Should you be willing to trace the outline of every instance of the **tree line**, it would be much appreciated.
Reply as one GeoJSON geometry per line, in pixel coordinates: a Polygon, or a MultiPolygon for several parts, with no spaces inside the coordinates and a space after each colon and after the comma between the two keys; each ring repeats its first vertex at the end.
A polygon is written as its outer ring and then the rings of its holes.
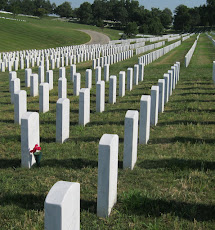
{"type": "Polygon", "coordinates": [[[215,0],[207,0],[205,4],[201,6],[192,8],[182,5],[177,6],[174,12],[174,17],[170,9],[166,8],[163,11],[158,8],[153,8],[150,10],[145,9],[144,6],[139,5],[139,2],[135,0],[96,0],[91,4],[87,2],[82,3],[79,8],[72,9],[70,2],[65,2],[58,6],[55,3],[51,4],[49,0],[0,0],[0,10],[4,10],[9,11],[15,14],[22,13],[22,14],[33,15],[41,17],[45,15],[54,14],[64,17],[71,18],[69,17],[77,18],[81,23],[95,25],[100,27],[104,27],[104,21],[111,21],[118,29],[122,29],[129,35],[137,33],[152,34],[162,34],[167,29],[173,26],[174,29],[179,31],[188,32],[198,26],[213,26],[215,23],[215,0]]]}

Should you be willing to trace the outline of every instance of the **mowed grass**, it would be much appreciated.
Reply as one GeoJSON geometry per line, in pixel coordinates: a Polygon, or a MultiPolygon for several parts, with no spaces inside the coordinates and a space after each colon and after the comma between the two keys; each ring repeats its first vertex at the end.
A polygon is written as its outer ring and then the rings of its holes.
{"type": "MultiPolygon", "coordinates": [[[[90,26],[79,24],[73,23],[69,23],[56,20],[51,20],[52,18],[35,19],[26,17],[18,17],[17,15],[16,19],[23,19],[27,21],[25,22],[15,21],[2,19],[0,18],[1,37],[0,42],[0,52],[11,51],[16,51],[30,49],[39,49],[54,48],[62,46],[67,46],[83,44],[90,41],[90,36],[83,32],[77,30],[84,29],[95,30],[99,32],[104,33],[112,39],[119,39],[119,33],[120,31],[108,29],[101,29],[94,26],[90,26]]],[[[10,15],[0,14],[0,16],[7,17],[13,17],[10,15]]]]}
{"type": "MultiPolygon", "coordinates": [[[[117,103],[113,105],[108,104],[108,83],[106,83],[106,102],[105,113],[95,113],[95,72],[93,72],[93,87],[91,91],[91,122],[84,127],[78,125],[78,97],[73,96],[72,84],[69,78],[69,69],[67,69],[68,89],[68,97],[71,101],[70,128],[70,139],[63,144],[55,143],[55,132],[58,70],[54,70],[54,89],[50,93],[50,112],[40,115],[40,133],[43,156],[41,168],[33,167],[29,170],[20,167],[21,152],[20,133],[20,126],[14,124],[14,106],[10,104],[8,73],[0,73],[0,94],[1,98],[0,125],[1,129],[0,138],[1,145],[0,156],[0,229],[44,229],[44,200],[51,187],[59,180],[79,182],[81,186],[81,229],[214,229],[215,223],[215,198],[214,194],[215,170],[214,144],[215,140],[215,88],[212,82],[212,62],[215,58],[215,48],[205,35],[201,35],[195,52],[189,67],[184,68],[184,57],[192,45],[196,37],[186,40],[183,44],[155,62],[145,67],[144,81],[137,86],[130,92],[126,91],[126,96],[122,98],[117,97],[117,103]],[[150,89],[176,61],[181,61],[181,73],[179,82],[165,107],[165,112],[159,115],[159,121],[157,126],[150,129],[150,140],[148,145],[138,145],[138,160],[133,171],[122,169],[124,130],[124,118],[128,109],[139,110],[141,94],[150,94],[150,89]],[[109,218],[105,219],[96,217],[98,149],[99,140],[104,133],[118,134],[120,138],[119,151],[118,200],[113,209],[109,218]]],[[[29,89],[24,87],[24,71],[18,71],[18,76],[21,80],[21,88],[27,90],[28,98],[28,111],[39,111],[39,97],[31,98],[29,94],[29,89]]],[[[137,55],[131,59],[111,66],[110,73],[118,76],[119,71],[127,69],[137,63],[137,55]]],[[[77,64],[77,71],[81,73],[83,88],[85,81],[85,68],[91,68],[92,62],[77,64]]],[[[35,67],[34,72],[39,71],[35,67]]]]}

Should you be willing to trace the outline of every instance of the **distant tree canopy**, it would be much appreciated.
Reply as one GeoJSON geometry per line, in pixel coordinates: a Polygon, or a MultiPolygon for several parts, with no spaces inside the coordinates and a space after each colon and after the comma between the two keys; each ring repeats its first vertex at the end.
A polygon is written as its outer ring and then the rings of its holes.
{"type": "MultiPolygon", "coordinates": [[[[75,17],[79,19],[81,23],[95,25],[100,27],[104,27],[104,20],[109,21],[114,27],[116,24],[118,29],[122,29],[128,34],[128,28],[133,29],[136,27],[139,32],[153,34],[162,34],[165,30],[170,28],[173,25],[176,30],[187,32],[198,26],[211,26],[215,25],[215,0],[207,0],[205,4],[201,6],[192,8],[182,5],[177,6],[174,12],[174,17],[172,14],[171,10],[167,8],[161,10],[158,8],[153,8],[150,10],[145,9],[144,6],[140,6],[138,0],[95,0],[92,4],[88,2],[81,3],[80,8],[72,9],[70,2],[66,1],[57,7],[55,3],[51,4],[49,0],[0,0],[0,10],[4,10],[12,12],[16,14],[20,13],[39,16],[40,17],[49,14],[54,13],[62,17],[75,17]]],[[[130,35],[135,33],[129,33],[130,35]]]]}

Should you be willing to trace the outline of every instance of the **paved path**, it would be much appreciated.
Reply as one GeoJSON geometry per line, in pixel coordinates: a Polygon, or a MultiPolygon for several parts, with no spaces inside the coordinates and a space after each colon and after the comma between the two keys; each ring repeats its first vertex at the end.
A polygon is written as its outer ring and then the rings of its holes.
{"type": "Polygon", "coordinates": [[[86,45],[97,44],[107,44],[110,40],[110,38],[106,35],[105,34],[90,30],[79,30],[86,33],[91,37],[91,40],[90,41],[86,43],[86,45]]]}

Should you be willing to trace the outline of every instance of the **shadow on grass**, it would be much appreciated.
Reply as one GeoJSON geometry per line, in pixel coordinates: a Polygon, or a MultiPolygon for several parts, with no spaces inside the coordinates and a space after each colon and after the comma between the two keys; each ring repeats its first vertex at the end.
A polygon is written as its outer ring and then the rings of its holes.
{"type": "Polygon", "coordinates": [[[14,120],[8,119],[3,119],[5,120],[0,120],[1,123],[10,123],[14,124],[14,120]]]}
{"type": "Polygon", "coordinates": [[[180,218],[186,219],[193,222],[195,218],[196,221],[210,221],[215,219],[215,205],[210,205],[194,203],[190,203],[182,202],[171,200],[155,199],[145,196],[139,192],[134,192],[133,194],[127,195],[123,198],[122,203],[124,207],[122,211],[127,214],[135,215],[145,215],[146,217],[150,216],[157,217],[161,216],[163,214],[170,214],[174,216],[178,216],[180,218]]]}
{"type": "Polygon", "coordinates": [[[0,201],[1,206],[6,206],[10,205],[17,206],[26,210],[34,210],[41,211],[44,209],[44,205],[45,195],[24,194],[19,194],[19,193],[17,194],[8,194],[4,196],[1,196],[0,201]]]}
{"type": "Polygon", "coordinates": [[[182,137],[176,137],[172,138],[162,138],[152,139],[150,140],[150,144],[165,144],[163,143],[168,144],[178,142],[184,143],[188,143],[188,142],[192,144],[205,144],[203,143],[210,144],[214,144],[215,140],[215,139],[202,139],[198,138],[182,137]]]}
{"type": "Polygon", "coordinates": [[[204,161],[198,160],[189,160],[173,158],[172,159],[168,159],[152,160],[145,160],[139,163],[138,164],[139,167],[147,169],[156,169],[163,168],[176,171],[176,170],[191,169],[202,171],[213,170],[215,170],[215,162],[204,161]]]}
{"type": "Polygon", "coordinates": [[[0,159],[0,167],[1,169],[8,168],[15,168],[13,169],[20,167],[21,165],[21,160],[19,159],[0,159]]]}
{"type": "Polygon", "coordinates": [[[183,112],[181,113],[190,112],[199,112],[199,113],[203,112],[210,113],[214,113],[215,111],[215,109],[208,110],[207,108],[207,110],[201,109],[202,110],[198,109],[188,108],[183,108],[185,109],[171,110],[167,110],[164,112],[169,113],[176,113],[183,112]]]}
{"type": "Polygon", "coordinates": [[[81,211],[83,210],[90,211],[88,212],[96,214],[97,210],[97,203],[95,201],[91,201],[83,200],[81,198],[80,203],[80,207],[81,211]]]}
{"type": "Polygon", "coordinates": [[[50,167],[57,167],[62,168],[75,169],[90,168],[97,168],[98,166],[98,162],[96,161],[84,159],[78,158],[79,159],[74,159],[70,158],[72,159],[63,159],[57,160],[59,159],[53,159],[43,160],[41,163],[41,167],[47,166],[50,167]]]}
{"type": "Polygon", "coordinates": [[[168,122],[160,122],[159,121],[158,126],[175,125],[179,125],[177,124],[186,125],[199,125],[197,124],[202,125],[214,125],[215,123],[215,121],[199,121],[201,122],[197,121],[199,122],[195,121],[181,120],[176,120],[178,121],[168,122]]]}
{"type": "Polygon", "coordinates": [[[95,126],[104,125],[123,125],[124,127],[124,120],[122,121],[107,121],[103,120],[101,121],[94,121],[87,124],[87,127],[95,126]]]}
{"type": "Polygon", "coordinates": [[[215,93],[199,93],[195,92],[191,92],[189,93],[180,93],[175,95],[179,96],[178,95],[182,96],[193,95],[215,95],[215,93]]]}

